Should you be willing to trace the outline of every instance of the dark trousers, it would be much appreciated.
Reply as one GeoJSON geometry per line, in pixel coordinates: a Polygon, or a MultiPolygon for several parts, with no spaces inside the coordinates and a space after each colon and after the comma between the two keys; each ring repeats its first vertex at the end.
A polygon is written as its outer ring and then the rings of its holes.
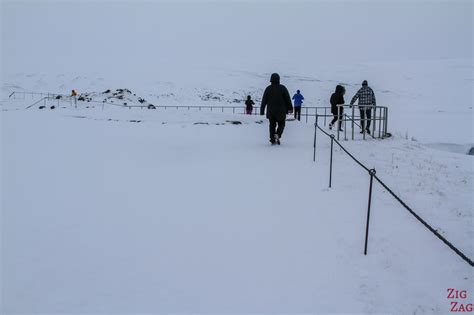
{"type": "Polygon", "coordinates": [[[284,130],[285,124],[285,119],[283,120],[277,121],[276,119],[270,118],[269,121],[270,121],[269,126],[269,133],[271,141],[273,138],[274,140],[274,134],[276,133],[281,139],[282,134],[284,130]]]}
{"type": "Polygon", "coordinates": [[[338,123],[338,127],[341,128],[342,118],[342,114],[338,115],[337,114],[333,114],[333,118],[334,117],[332,121],[331,120],[331,125],[335,125],[333,124],[337,121],[339,121],[338,123]]]}
{"type": "Polygon", "coordinates": [[[371,119],[371,109],[360,109],[360,119],[362,130],[366,129],[370,129],[371,119]],[[365,121],[367,121],[366,128],[365,125],[365,121]]]}
{"type": "Polygon", "coordinates": [[[299,121],[300,121],[301,115],[301,107],[294,107],[294,118],[298,120],[299,121]]]}
{"type": "Polygon", "coordinates": [[[246,108],[246,114],[248,115],[252,115],[253,112],[253,108],[246,108]]]}

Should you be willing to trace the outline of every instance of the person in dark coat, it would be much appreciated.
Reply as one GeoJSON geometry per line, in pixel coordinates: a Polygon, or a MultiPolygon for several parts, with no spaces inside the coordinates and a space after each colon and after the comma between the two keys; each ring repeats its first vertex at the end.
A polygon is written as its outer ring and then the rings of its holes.
{"type": "Polygon", "coordinates": [[[332,129],[336,121],[339,121],[338,126],[339,131],[343,131],[341,127],[342,120],[343,114],[343,108],[342,106],[338,106],[336,105],[341,105],[345,103],[344,99],[345,89],[342,85],[337,85],[335,91],[331,96],[330,100],[331,106],[331,114],[332,112],[334,118],[333,119],[329,125],[329,129],[332,129]]]}
{"type": "Polygon", "coordinates": [[[375,95],[372,89],[368,85],[367,79],[362,82],[362,86],[354,96],[350,102],[351,108],[358,98],[359,102],[358,101],[360,111],[361,133],[367,132],[370,135],[371,114],[371,110],[376,104],[376,100],[375,95]]]}
{"type": "Polygon", "coordinates": [[[269,128],[270,142],[273,144],[280,144],[280,139],[284,130],[286,117],[287,113],[293,113],[293,108],[289,93],[286,87],[280,84],[280,77],[277,73],[273,73],[270,80],[271,84],[265,90],[262,98],[260,114],[263,116],[267,107],[266,116],[269,120],[269,128]]]}
{"type": "Polygon", "coordinates": [[[301,95],[300,90],[297,90],[296,94],[294,94],[292,98],[294,102],[294,117],[299,121],[300,121],[301,113],[301,109],[304,98],[302,94],[301,95]]]}
{"type": "Polygon", "coordinates": [[[253,105],[255,104],[253,100],[252,100],[250,95],[248,95],[247,98],[246,102],[245,100],[246,110],[246,114],[251,115],[252,115],[253,109],[253,105]]]}

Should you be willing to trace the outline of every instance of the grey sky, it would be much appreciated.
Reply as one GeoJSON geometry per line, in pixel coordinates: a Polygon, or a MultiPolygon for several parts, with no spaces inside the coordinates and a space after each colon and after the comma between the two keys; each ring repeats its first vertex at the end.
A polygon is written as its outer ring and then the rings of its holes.
{"type": "Polygon", "coordinates": [[[302,68],[320,64],[419,59],[472,58],[473,1],[443,1],[210,1],[120,1],[2,1],[1,12],[2,27],[1,34],[2,68],[4,73],[23,72],[61,72],[88,71],[111,72],[119,66],[123,69],[137,72],[182,71],[191,66],[252,69],[267,69],[276,64],[287,64],[302,68]]]}

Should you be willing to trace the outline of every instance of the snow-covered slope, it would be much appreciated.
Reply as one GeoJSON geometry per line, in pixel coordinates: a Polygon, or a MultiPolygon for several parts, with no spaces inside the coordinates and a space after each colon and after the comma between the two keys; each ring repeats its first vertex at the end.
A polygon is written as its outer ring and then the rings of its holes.
{"type": "MultiPolygon", "coordinates": [[[[336,148],[334,158],[333,189],[328,189],[329,142],[324,136],[318,139],[317,163],[312,162],[313,125],[289,120],[282,146],[272,148],[267,141],[267,122],[260,117],[205,112],[108,108],[3,111],[3,130],[2,270],[3,298],[2,313],[72,313],[344,313],[443,314],[449,312],[448,287],[473,291],[473,270],[418,222],[379,186],[375,184],[368,256],[363,255],[368,186],[368,175],[336,148]],[[240,126],[225,122],[239,120],[240,126]]],[[[470,257],[474,257],[472,214],[472,157],[428,148],[414,141],[395,136],[389,140],[345,142],[346,147],[368,165],[424,218],[470,257]]]]}
{"type": "MultiPolygon", "coordinates": [[[[376,94],[378,104],[389,107],[389,131],[405,138],[414,138],[423,143],[445,143],[463,145],[470,145],[474,144],[472,97],[473,84],[472,73],[472,60],[437,60],[433,61],[392,62],[356,64],[343,64],[313,67],[296,73],[291,69],[280,71],[283,82],[293,94],[299,88],[305,97],[305,106],[328,106],[328,100],[336,85],[340,83],[345,84],[347,91],[345,98],[347,104],[357,91],[363,79],[367,79],[376,94]]],[[[5,77],[2,92],[4,96],[16,90],[70,94],[72,88],[81,93],[97,93],[99,102],[104,98],[100,93],[107,90],[128,89],[136,95],[155,105],[243,105],[242,101],[250,94],[258,103],[269,80],[270,73],[251,71],[240,69],[217,70],[196,68],[191,70],[184,78],[171,80],[165,76],[158,74],[154,77],[135,77],[124,74],[112,77],[103,76],[59,74],[55,75],[39,74],[23,74],[5,77]]],[[[28,99],[23,105],[31,104],[28,99]]],[[[139,100],[128,100],[135,103],[139,100]]]]}

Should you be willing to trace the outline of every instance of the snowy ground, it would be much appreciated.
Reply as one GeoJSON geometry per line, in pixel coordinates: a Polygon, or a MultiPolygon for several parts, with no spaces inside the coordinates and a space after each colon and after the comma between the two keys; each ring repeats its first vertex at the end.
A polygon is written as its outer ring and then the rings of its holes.
{"type": "MultiPolygon", "coordinates": [[[[317,163],[312,162],[313,125],[289,121],[281,147],[271,147],[267,141],[267,122],[260,117],[215,113],[109,108],[80,109],[60,108],[55,110],[10,110],[2,112],[2,313],[319,313],[330,312],[416,314],[449,313],[450,302],[446,297],[448,288],[466,289],[473,294],[473,270],[419,223],[379,186],[375,184],[368,257],[363,254],[368,185],[368,175],[339,150],[335,150],[333,188],[328,190],[328,140],[321,136],[318,140],[317,163]],[[229,120],[240,120],[242,125],[229,124],[229,120]]],[[[473,160],[470,156],[436,150],[409,139],[399,132],[392,139],[345,142],[346,147],[370,167],[375,167],[379,176],[424,218],[470,257],[474,257],[472,214],[473,160]]],[[[16,108],[10,101],[4,108],[16,108]]]]}
{"type": "MultiPolygon", "coordinates": [[[[474,146],[474,133],[473,129],[474,114],[472,106],[474,83],[472,59],[455,59],[451,60],[438,60],[345,64],[312,64],[302,68],[293,64],[269,70],[281,72],[282,81],[293,95],[299,88],[305,97],[304,106],[329,106],[329,99],[337,84],[343,84],[347,91],[345,98],[347,104],[360,87],[362,80],[367,79],[376,94],[378,105],[389,107],[389,131],[407,138],[414,138],[423,144],[451,144],[465,146],[474,146]]],[[[179,73],[154,73],[137,75],[121,73],[116,76],[90,73],[73,75],[66,73],[49,74],[33,73],[26,73],[11,75],[4,75],[2,88],[3,98],[16,90],[70,94],[73,88],[79,93],[101,92],[110,89],[126,88],[154,105],[242,105],[248,94],[258,103],[269,80],[271,72],[248,70],[237,67],[222,69],[196,67],[187,69],[186,76],[179,73]]],[[[26,99],[19,107],[23,108],[31,104],[31,100],[26,99]]]]}

